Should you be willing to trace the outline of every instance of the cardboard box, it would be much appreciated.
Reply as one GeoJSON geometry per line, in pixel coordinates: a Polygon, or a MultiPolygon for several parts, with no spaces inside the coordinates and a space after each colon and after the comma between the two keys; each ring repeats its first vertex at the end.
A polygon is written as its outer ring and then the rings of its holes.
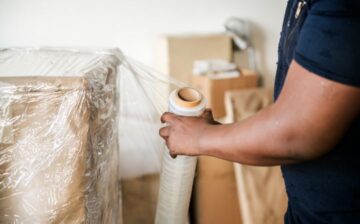
{"type": "Polygon", "coordinates": [[[168,36],[162,39],[158,57],[158,69],[162,72],[171,76],[190,85],[191,81],[192,70],[194,61],[206,59],[223,59],[228,61],[232,61],[233,54],[232,45],[232,37],[227,34],[211,34],[207,35],[200,35],[178,36],[168,36]]]}
{"type": "Polygon", "coordinates": [[[281,171],[280,166],[268,167],[262,167],[248,166],[240,164],[234,164],[239,198],[239,200],[243,224],[256,224],[260,223],[265,224],[279,224],[283,223],[284,215],[285,214],[288,202],[284,182],[281,171]]]}
{"type": "Polygon", "coordinates": [[[9,108],[11,112],[7,118],[0,118],[2,122],[12,119],[10,128],[13,142],[4,144],[0,141],[0,152],[4,156],[0,168],[3,174],[0,181],[4,187],[0,190],[0,223],[13,223],[31,220],[35,223],[62,222],[70,223],[77,222],[85,222],[86,214],[85,189],[88,180],[86,173],[87,137],[89,130],[89,119],[90,111],[87,105],[86,96],[87,92],[86,83],[83,78],[33,78],[0,78],[0,102],[10,101],[9,108]],[[58,122],[60,116],[62,121],[58,122]]]}
{"type": "Polygon", "coordinates": [[[158,196],[159,184],[159,174],[151,174],[133,178],[121,180],[122,186],[122,194],[123,216],[123,220],[125,224],[153,224],[155,219],[157,200],[158,196]]]}
{"type": "MultiPolygon", "coordinates": [[[[243,224],[255,224],[259,223],[266,224],[272,224],[283,223],[283,216],[287,207],[287,199],[284,182],[281,172],[280,167],[258,167],[243,165],[234,162],[235,171],[242,221],[243,224]]],[[[244,90],[228,91],[225,98],[226,101],[227,115],[229,122],[238,122],[251,116],[263,109],[271,105],[273,101],[273,93],[272,89],[258,88],[253,88],[244,90]]]]}
{"type": "Polygon", "coordinates": [[[216,224],[220,223],[229,224],[237,224],[241,223],[241,217],[238,199],[236,182],[233,164],[234,163],[211,157],[203,156],[198,158],[197,172],[194,187],[194,201],[195,223],[200,224],[216,224]]]}
{"type": "Polygon", "coordinates": [[[226,120],[225,123],[231,123],[236,122],[249,117],[253,115],[266,107],[270,106],[273,102],[273,89],[257,87],[253,88],[238,90],[231,90],[226,92],[225,95],[226,120]]]}
{"type": "Polygon", "coordinates": [[[88,223],[89,221],[97,223],[111,223],[111,220],[117,220],[115,212],[118,207],[118,159],[116,147],[117,142],[113,140],[114,129],[110,121],[114,119],[115,113],[108,109],[114,106],[113,100],[114,96],[113,91],[107,89],[99,91],[102,86],[92,80],[79,77],[45,77],[0,77],[0,105],[4,104],[6,113],[0,113],[0,124],[8,124],[0,139],[0,151],[2,158],[0,165],[0,172],[4,175],[0,176],[0,223],[23,223],[31,220],[32,223],[88,223]]]}
{"type": "Polygon", "coordinates": [[[207,107],[211,108],[213,112],[214,118],[223,118],[226,114],[225,108],[224,101],[225,92],[229,90],[234,90],[254,87],[258,86],[259,76],[254,72],[250,70],[241,70],[241,76],[236,78],[216,79],[212,79],[206,76],[192,76],[192,86],[200,91],[208,101],[207,107]]]}

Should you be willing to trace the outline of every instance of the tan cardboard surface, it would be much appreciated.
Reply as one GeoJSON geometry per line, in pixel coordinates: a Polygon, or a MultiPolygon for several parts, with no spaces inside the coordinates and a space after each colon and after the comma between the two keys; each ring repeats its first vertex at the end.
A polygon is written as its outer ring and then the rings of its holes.
{"type": "Polygon", "coordinates": [[[52,78],[0,78],[2,92],[0,99],[10,99],[11,103],[12,114],[10,119],[15,119],[11,126],[14,142],[10,144],[0,144],[0,150],[3,160],[1,164],[2,175],[0,181],[6,190],[0,190],[0,223],[8,223],[16,221],[21,222],[28,220],[38,223],[58,223],[62,221],[68,223],[77,223],[85,221],[85,191],[87,180],[85,173],[86,169],[87,142],[89,126],[89,110],[86,99],[86,81],[81,78],[68,78],[64,79],[52,78]],[[62,122],[56,122],[60,110],[64,115],[62,122]],[[6,88],[9,93],[5,93],[6,88]]]}
{"type": "Polygon", "coordinates": [[[211,108],[213,112],[214,118],[220,118],[226,115],[224,99],[226,91],[232,90],[236,90],[255,87],[258,86],[259,78],[254,72],[250,71],[244,71],[240,77],[223,79],[212,79],[206,76],[192,76],[192,86],[200,91],[208,101],[207,107],[211,108]]]}
{"type": "Polygon", "coordinates": [[[164,38],[165,46],[160,50],[165,52],[162,57],[158,59],[160,64],[167,64],[165,65],[158,65],[163,68],[163,72],[169,74],[176,79],[184,82],[190,85],[193,65],[193,62],[197,60],[210,59],[222,59],[230,61],[232,60],[232,39],[230,35],[224,34],[210,34],[208,35],[200,35],[178,36],[169,36],[164,38]]]}
{"type": "Polygon", "coordinates": [[[241,223],[241,217],[237,193],[237,190],[233,165],[231,162],[226,161],[211,157],[201,156],[198,160],[197,172],[194,190],[194,196],[195,218],[197,224],[216,224],[220,223],[227,224],[237,224],[241,223]]]}
{"type": "Polygon", "coordinates": [[[114,112],[110,109],[114,106],[113,91],[109,88],[103,90],[101,84],[93,80],[82,78],[56,77],[20,77],[18,78],[0,78],[0,101],[9,101],[8,108],[12,112],[0,117],[0,123],[9,122],[8,129],[13,138],[12,143],[0,142],[0,151],[1,155],[0,167],[2,175],[0,179],[0,223],[82,223],[86,222],[109,223],[114,219],[118,209],[118,187],[117,183],[118,171],[116,143],[112,134],[114,130],[113,124],[114,112]]]}
{"type": "Polygon", "coordinates": [[[153,224],[155,220],[155,216],[157,201],[159,185],[159,174],[154,174],[152,175],[145,175],[140,177],[122,180],[123,218],[125,224],[153,224]]]}
{"type": "MultiPolygon", "coordinates": [[[[283,223],[283,218],[287,205],[287,198],[284,183],[281,172],[280,167],[260,167],[248,166],[234,163],[238,193],[242,218],[242,222],[245,224],[272,224],[283,223]]],[[[260,88],[253,88],[251,89],[226,92],[227,113],[234,122],[239,121],[253,115],[259,111],[272,104],[273,94],[271,90],[260,88]]]]}

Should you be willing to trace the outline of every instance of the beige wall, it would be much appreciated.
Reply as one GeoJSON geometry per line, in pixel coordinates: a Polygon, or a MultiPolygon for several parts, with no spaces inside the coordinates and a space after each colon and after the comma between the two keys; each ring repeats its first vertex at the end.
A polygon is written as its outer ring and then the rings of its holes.
{"type": "Polygon", "coordinates": [[[127,54],[151,66],[155,65],[155,52],[157,39],[163,34],[198,33],[205,33],[222,31],[222,24],[228,16],[236,16],[249,19],[254,25],[254,42],[260,53],[258,58],[260,63],[260,71],[264,74],[273,75],[276,67],[277,44],[286,1],[281,0],[141,0],[32,0],[0,0],[0,47],[15,46],[41,46],[45,45],[56,46],[118,46],[127,54]]]}

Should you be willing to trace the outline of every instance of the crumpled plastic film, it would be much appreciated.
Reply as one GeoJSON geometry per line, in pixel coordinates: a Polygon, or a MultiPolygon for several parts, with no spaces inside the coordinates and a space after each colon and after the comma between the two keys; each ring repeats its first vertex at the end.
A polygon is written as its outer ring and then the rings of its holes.
{"type": "Polygon", "coordinates": [[[182,84],[158,73],[125,56],[117,49],[86,50],[49,48],[11,48],[0,50],[0,208],[0,223],[121,223],[121,207],[119,178],[124,178],[159,172],[164,143],[157,134],[161,124],[159,120],[160,116],[167,108],[169,90],[182,84]]]}

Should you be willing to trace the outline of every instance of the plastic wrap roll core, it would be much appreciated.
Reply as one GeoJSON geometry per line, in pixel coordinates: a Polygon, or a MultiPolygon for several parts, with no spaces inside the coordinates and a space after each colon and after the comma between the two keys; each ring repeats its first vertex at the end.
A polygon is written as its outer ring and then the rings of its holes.
{"type": "MultiPolygon", "coordinates": [[[[179,156],[175,159],[171,157],[168,150],[164,150],[161,172],[159,193],[155,224],[166,224],[170,223],[175,224],[182,224],[187,223],[189,206],[197,159],[197,157],[179,156]]],[[[200,116],[203,112],[207,103],[203,98],[200,92],[192,88],[187,87],[175,90],[170,94],[169,101],[169,111],[178,115],[187,116],[200,116]]]]}

